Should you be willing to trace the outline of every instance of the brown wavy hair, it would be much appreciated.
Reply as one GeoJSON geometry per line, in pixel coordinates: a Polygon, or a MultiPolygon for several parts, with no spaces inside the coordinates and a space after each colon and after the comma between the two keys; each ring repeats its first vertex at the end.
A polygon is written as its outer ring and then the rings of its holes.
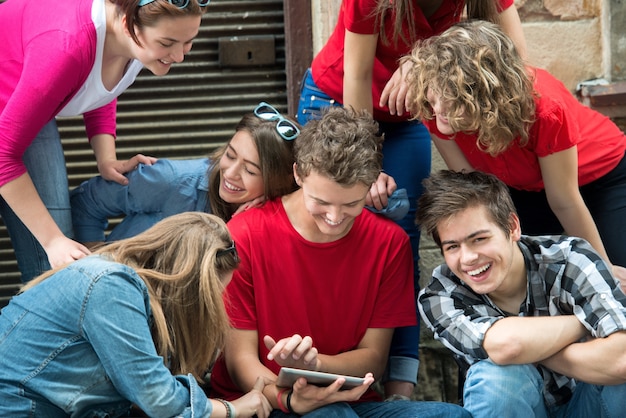
{"type": "Polygon", "coordinates": [[[418,208],[416,216],[416,221],[425,232],[432,237],[435,243],[441,248],[441,241],[438,231],[438,226],[466,209],[484,206],[492,221],[509,237],[511,230],[511,215],[516,214],[516,210],[506,185],[494,175],[478,171],[466,172],[458,172],[450,170],[439,170],[424,180],[424,191],[418,201],[418,208]]]}
{"type": "Polygon", "coordinates": [[[382,169],[382,147],[383,137],[379,133],[379,127],[370,114],[364,110],[356,112],[349,108],[333,106],[324,109],[320,119],[309,121],[303,128],[295,146],[296,171],[299,177],[305,178],[313,171],[330,179],[344,186],[351,186],[361,182],[368,186],[375,182],[382,169]]]}
{"type": "MultiPolygon", "coordinates": [[[[295,140],[287,141],[281,137],[276,129],[277,121],[264,120],[256,116],[252,112],[244,115],[235,128],[235,132],[246,131],[251,136],[258,152],[264,188],[265,199],[270,200],[290,193],[297,188],[293,174],[293,165],[294,161],[293,148],[295,140]]],[[[220,178],[219,161],[226,151],[228,143],[211,154],[209,158],[212,162],[209,175],[209,211],[228,221],[239,206],[226,202],[219,196],[220,178]]],[[[297,122],[290,120],[298,126],[297,122]]]]}
{"type": "Polygon", "coordinates": [[[419,42],[410,55],[402,59],[412,61],[412,68],[407,76],[410,91],[414,98],[410,109],[415,118],[433,119],[433,112],[427,96],[429,90],[436,92],[447,106],[449,123],[455,132],[477,133],[477,148],[494,156],[505,150],[518,136],[520,147],[528,142],[529,130],[535,119],[535,100],[537,96],[533,86],[533,76],[528,70],[510,38],[497,25],[484,21],[467,21],[453,26],[440,35],[419,42]]]}

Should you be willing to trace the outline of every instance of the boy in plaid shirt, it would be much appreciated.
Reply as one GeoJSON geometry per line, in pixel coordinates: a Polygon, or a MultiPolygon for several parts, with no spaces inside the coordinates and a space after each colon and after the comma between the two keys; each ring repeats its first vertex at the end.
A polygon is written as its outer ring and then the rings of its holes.
{"type": "Polygon", "coordinates": [[[442,251],[446,263],[435,269],[430,283],[420,292],[418,300],[422,318],[438,339],[468,366],[464,388],[463,403],[474,418],[499,416],[516,417],[615,417],[622,414],[626,403],[626,297],[604,261],[584,239],[564,236],[547,236],[533,237],[522,235],[520,223],[506,186],[493,175],[477,172],[466,173],[444,170],[425,180],[425,191],[419,201],[417,221],[433,238],[442,251]]]}

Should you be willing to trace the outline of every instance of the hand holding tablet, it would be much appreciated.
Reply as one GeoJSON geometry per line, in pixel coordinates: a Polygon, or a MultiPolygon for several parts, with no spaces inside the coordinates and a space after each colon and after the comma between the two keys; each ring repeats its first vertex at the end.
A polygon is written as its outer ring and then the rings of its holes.
{"type": "Polygon", "coordinates": [[[308,370],[291,368],[287,367],[281,367],[276,384],[278,387],[291,387],[299,377],[303,377],[306,379],[308,384],[313,384],[319,386],[327,386],[335,382],[339,378],[344,378],[345,381],[341,389],[350,389],[362,385],[365,380],[364,378],[342,375],[308,370]]]}

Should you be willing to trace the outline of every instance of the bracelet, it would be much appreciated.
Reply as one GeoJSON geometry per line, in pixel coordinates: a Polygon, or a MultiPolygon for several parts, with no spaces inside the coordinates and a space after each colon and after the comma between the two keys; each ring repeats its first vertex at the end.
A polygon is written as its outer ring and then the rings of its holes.
{"type": "Polygon", "coordinates": [[[286,405],[289,413],[294,414],[299,416],[301,415],[296,412],[295,412],[291,404],[292,394],[293,396],[293,390],[290,390],[287,397],[286,401],[286,405]]]}
{"type": "Polygon", "coordinates": [[[277,403],[280,410],[284,413],[288,413],[290,412],[288,408],[284,405],[282,400],[282,396],[285,392],[289,390],[288,388],[280,389],[277,395],[277,403]]]}
{"type": "Polygon", "coordinates": [[[226,402],[225,406],[226,405],[228,409],[228,413],[226,418],[236,418],[236,411],[234,406],[231,402],[227,401],[224,402],[226,402]]]}
{"type": "Polygon", "coordinates": [[[236,418],[236,414],[234,406],[231,402],[224,400],[225,399],[216,398],[217,401],[221,402],[224,406],[226,410],[226,418],[236,418]]]}

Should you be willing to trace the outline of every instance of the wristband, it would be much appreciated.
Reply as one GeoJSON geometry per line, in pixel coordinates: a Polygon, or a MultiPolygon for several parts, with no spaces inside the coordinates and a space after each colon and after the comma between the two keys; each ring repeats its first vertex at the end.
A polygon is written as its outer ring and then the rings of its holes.
{"type": "Polygon", "coordinates": [[[301,415],[296,412],[295,412],[291,404],[292,394],[293,396],[293,390],[290,390],[287,397],[286,402],[287,409],[289,413],[294,414],[298,416],[300,416],[301,415]]]}
{"type": "Polygon", "coordinates": [[[234,407],[232,403],[227,401],[223,399],[216,398],[215,400],[221,402],[224,406],[226,410],[226,418],[236,418],[235,408],[234,407]]]}
{"type": "Polygon", "coordinates": [[[277,395],[277,403],[280,410],[284,413],[289,413],[290,411],[283,403],[282,399],[282,395],[287,391],[290,390],[287,388],[286,388],[279,390],[279,391],[277,395]]]}

